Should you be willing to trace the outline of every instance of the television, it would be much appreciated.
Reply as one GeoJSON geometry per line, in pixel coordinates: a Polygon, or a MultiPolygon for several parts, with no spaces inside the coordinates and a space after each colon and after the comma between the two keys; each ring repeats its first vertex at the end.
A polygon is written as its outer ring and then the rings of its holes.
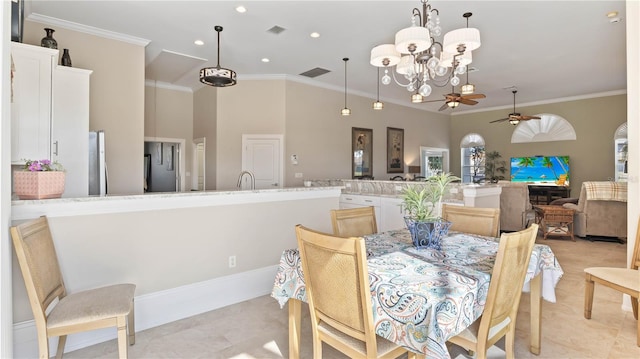
{"type": "Polygon", "coordinates": [[[531,157],[511,157],[510,166],[510,177],[512,182],[523,182],[536,184],[559,185],[568,186],[570,177],[569,156],[533,156],[531,157]]]}

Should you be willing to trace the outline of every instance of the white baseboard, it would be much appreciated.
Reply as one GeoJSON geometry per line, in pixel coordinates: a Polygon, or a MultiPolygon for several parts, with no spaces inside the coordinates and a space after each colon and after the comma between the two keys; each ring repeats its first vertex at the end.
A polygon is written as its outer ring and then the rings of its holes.
{"type": "MultiPolygon", "coordinates": [[[[135,328],[137,332],[244,301],[271,293],[275,276],[278,266],[275,265],[232,275],[139,296],[135,296],[135,328]]],[[[14,346],[13,350],[14,358],[38,358],[37,334],[34,320],[14,324],[14,346]]],[[[65,353],[117,338],[115,327],[69,335],[65,348],[65,353]]],[[[49,340],[50,356],[56,355],[57,337],[49,340]]]]}

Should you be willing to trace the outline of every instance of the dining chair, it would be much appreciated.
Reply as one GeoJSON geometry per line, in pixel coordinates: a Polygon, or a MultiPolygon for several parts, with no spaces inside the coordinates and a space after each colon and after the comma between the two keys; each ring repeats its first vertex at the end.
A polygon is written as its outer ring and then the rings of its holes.
{"type": "Polygon", "coordinates": [[[68,294],[65,287],[47,218],[43,217],[11,227],[11,234],[36,325],[40,359],[50,358],[48,337],[59,337],[56,358],[62,358],[67,335],[79,332],[110,327],[117,327],[119,358],[127,358],[129,345],[135,344],[134,317],[134,284],[119,284],[68,294]],[[53,308],[48,307],[57,300],[58,301],[53,308]]]}
{"type": "Polygon", "coordinates": [[[634,248],[629,268],[603,267],[592,267],[584,269],[586,276],[584,311],[584,317],[591,320],[594,290],[594,283],[600,284],[626,294],[632,297],[631,303],[634,316],[637,322],[637,345],[640,346],[640,322],[638,319],[638,307],[640,303],[640,220],[639,218],[634,248]]]}
{"type": "Polygon", "coordinates": [[[410,359],[415,359],[415,354],[394,343],[376,335],[373,320],[372,304],[366,257],[365,243],[363,237],[339,237],[319,232],[297,225],[296,232],[310,311],[311,315],[313,344],[313,358],[322,359],[322,343],[324,342],[352,358],[395,358],[407,352],[410,359]]]}
{"type": "Polygon", "coordinates": [[[442,204],[442,218],[453,223],[449,230],[475,234],[484,236],[495,237],[499,237],[500,209],[496,208],[489,208],[467,207],[458,205],[442,204]]]}
{"type": "Polygon", "coordinates": [[[369,207],[364,207],[341,209],[335,209],[330,211],[333,230],[333,234],[337,236],[345,237],[362,236],[378,232],[374,206],[367,206],[369,207]]]}
{"type": "Polygon", "coordinates": [[[505,350],[507,358],[514,358],[515,354],[514,348],[516,319],[521,295],[528,266],[538,230],[538,224],[534,224],[521,231],[501,234],[497,255],[491,277],[483,314],[469,327],[459,334],[447,340],[452,343],[471,351],[477,352],[477,358],[482,359],[486,358],[487,349],[505,336],[505,350]]]}

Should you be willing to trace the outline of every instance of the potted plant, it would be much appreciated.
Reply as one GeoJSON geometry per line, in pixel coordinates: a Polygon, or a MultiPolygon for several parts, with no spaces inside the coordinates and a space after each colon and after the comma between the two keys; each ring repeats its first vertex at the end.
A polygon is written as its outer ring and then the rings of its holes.
{"type": "Polygon", "coordinates": [[[21,200],[28,199],[37,199],[60,198],[64,191],[65,179],[65,175],[64,168],[59,163],[51,161],[47,159],[41,160],[26,160],[23,169],[14,171],[14,191],[21,200]]]}
{"type": "Polygon", "coordinates": [[[447,233],[451,223],[443,220],[440,215],[442,199],[449,184],[452,182],[461,179],[450,173],[443,173],[441,174],[429,177],[424,185],[410,185],[405,188],[402,193],[402,204],[406,214],[405,221],[407,227],[411,234],[414,245],[418,248],[426,247],[441,250],[440,238],[447,233]]]}
{"type": "Polygon", "coordinates": [[[491,151],[485,153],[485,179],[490,181],[492,183],[496,183],[500,180],[502,180],[506,177],[502,176],[506,173],[506,163],[498,151],[491,151]]]}

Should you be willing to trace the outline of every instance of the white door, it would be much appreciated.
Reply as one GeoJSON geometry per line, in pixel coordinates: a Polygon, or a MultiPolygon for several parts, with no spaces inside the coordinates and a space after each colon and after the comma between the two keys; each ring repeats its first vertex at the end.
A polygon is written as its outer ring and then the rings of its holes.
{"type": "MultiPolygon", "coordinates": [[[[265,189],[282,187],[283,170],[282,165],[283,139],[283,135],[243,135],[242,144],[243,142],[243,151],[242,170],[251,171],[255,177],[255,189],[265,189]]],[[[244,180],[249,180],[248,176],[244,176],[244,180]]],[[[243,184],[242,188],[249,188],[243,184]]]]}

